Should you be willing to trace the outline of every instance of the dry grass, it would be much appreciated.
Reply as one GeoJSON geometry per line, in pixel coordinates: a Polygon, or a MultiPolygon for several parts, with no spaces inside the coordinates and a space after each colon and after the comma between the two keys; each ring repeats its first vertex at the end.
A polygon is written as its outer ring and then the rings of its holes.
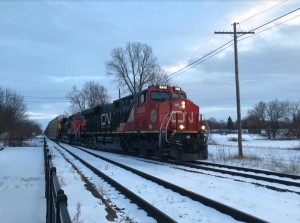
{"type": "MultiPolygon", "coordinates": [[[[249,148],[244,148],[244,157],[239,159],[238,152],[236,146],[221,145],[217,145],[217,149],[209,153],[210,160],[214,162],[227,164],[230,165],[242,166],[252,168],[264,169],[277,172],[285,173],[289,174],[300,175],[300,154],[297,156],[290,156],[288,159],[282,155],[283,150],[279,151],[275,149],[268,149],[267,152],[265,151],[260,154],[256,154],[254,153],[260,150],[254,150],[254,151],[249,148]],[[245,150],[247,151],[245,154],[245,150]]],[[[283,152],[289,152],[287,150],[283,152]]]]}
{"type": "MultiPolygon", "coordinates": [[[[229,140],[227,141],[238,142],[238,137],[231,137],[227,139],[229,140]]],[[[243,138],[242,139],[242,140],[243,141],[248,141],[243,138]]]]}
{"type": "Polygon", "coordinates": [[[84,221],[82,220],[80,220],[81,214],[81,204],[79,203],[77,203],[76,212],[72,219],[72,223],[84,223],[84,221]]]}

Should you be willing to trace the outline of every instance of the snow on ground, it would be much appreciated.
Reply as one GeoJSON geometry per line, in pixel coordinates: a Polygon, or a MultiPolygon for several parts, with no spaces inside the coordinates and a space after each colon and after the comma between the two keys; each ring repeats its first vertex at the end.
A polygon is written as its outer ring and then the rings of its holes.
{"type": "MultiPolygon", "coordinates": [[[[251,179],[247,179],[239,177],[235,177],[209,171],[196,171],[199,173],[193,173],[186,171],[192,168],[186,168],[178,169],[177,166],[169,164],[163,164],[159,162],[146,162],[140,159],[130,158],[119,155],[97,151],[89,150],[95,153],[101,154],[103,156],[137,169],[175,184],[225,204],[253,215],[271,222],[300,222],[300,216],[299,212],[300,204],[300,196],[294,193],[273,191],[264,187],[259,187],[255,184],[253,182],[257,183],[257,181],[251,179]],[[280,210],[277,212],[273,210],[280,210]]],[[[268,183],[265,185],[270,185],[274,187],[285,188],[285,186],[272,183],[268,183]]],[[[209,220],[201,218],[201,222],[219,222],[217,219],[209,220]]],[[[300,188],[292,187],[287,187],[288,189],[292,189],[300,193],[300,188]]],[[[169,209],[171,206],[166,198],[166,205],[169,209]]],[[[195,213],[187,211],[187,214],[191,215],[195,215],[195,213]]],[[[130,175],[126,175],[126,178],[130,180],[130,175]]],[[[110,167],[111,172],[115,167],[110,167]]],[[[260,182],[264,185],[266,183],[260,182]]]]}
{"type": "MultiPolygon", "coordinates": [[[[188,198],[156,184],[152,182],[114,165],[66,145],[63,146],[66,147],[78,156],[84,159],[110,177],[117,181],[136,194],[157,208],[176,220],[176,221],[185,223],[196,222],[236,222],[236,220],[213,209],[192,200],[188,198]]],[[[151,164],[146,163],[143,161],[137,161],[131,158],[123,157],[127,164],[129,160],[134,163],[134,168],[137,168],[152,172],[153,170],[151,164]]],[[[124,209],[125,212],[128,212],[128,217],[132,219],[136,222],[145,222],[145,218],[139,220],[132,214],[137,211],[136,208],[132,210],[128,209],[127,203],[120,202],[118,207],[124,209]]],[[[171,175],[176,174],[177,170],[172,169],[167,172],[167,175],[171,175]]],[[[79,161],[74,160],[75,164],[83,168],[79,161]]],[[[120,156],[112,154],[112,157],[116,159],[120,156]]],[[[67,156],[70,157],[66,152],[62,152],[67,156]]],[[[156,166],[158,168],[164,168],[157,165],[156,166]]],[[[97,222],[102,222],[100,218],[97,222]]],[[[162,174],[158,174],[159,178],[162,174]]],[[[86,175],[85,170],[84,173],[86,175]]]]}
{"type": "MultiPolygon", "coordinates": [[[[55,147],[59,147],[54,142],[48,141],[48,147],[53,155],[53,163],[57,170],[59,181],[68,197],[68,209],[72,220],[78,212],[77,209],[78,203],[81,207],[81,213],[78,219],[86,223],[103,222],[108,222],[109,217],[107,212],[105,210],[105,206],[101,200],[94,197],[91,192],[87,191],[85,186],[82,182],[80,176],[69,163],[67,163],[55,147]]],[[[128,222],[131,216],[137,222],[143,222],[147,223],[154,222],[153,219],[148,217],[144,211],[136,210],[138,209],[136,205],[131,203],[122,195],[107,183],[97,176],[91,171],[82,165],[81,166],[79,161],[75,161],[76,165],[80,164],[80,171],[84,173],[85,177],[92,181],[95,187],[101,195],[110,200],[110,204],[120,209],[123,205],[128,210],[124,211],[123,209],[119,210],[117,214],[118,218],[115,219],[115,222],[128,222]]]]}
{"type": "Polygon", "coordinates": [[[243,149],[244,159],[238,159],[238,149],[237,134],[219,135],[221,134],[211,134],[209,137],[209,156],[208,161],[248,167],[265,169],[279,172],[300,175],[300,140],[267,140],[263,137],[256,135],[244,134],[242,143],[243,149]]]}
{"type": "Polygon", "coordinates": [[[0,222],[18,223],[22,222],[27,223],[39,223],[45,222],[46,208],[44,175],[43,148],[38,138],[38,141],[34,141],[34,147],[24,147],[6,148],[0,152],[0,222]],[[38,142],[40,146],[36,146],[38,142]]]}
{"type": "MultiPolygon", "coordinates": [[[[254,180],[228,176],[207,171],[199,171],[195,173],[187,172],[188,168],[180,169],[176,168],[172,165],[160,165],[118,155],[94,151],[138,169],[196,192],[271,222],[300,222],[300,195],[292,192],[282,192],[268,189],[253,184],[254,180]]],[[[122,195],[108,184],[63,152],[79,169],[75,170],[70,163],[66,162],[56,148],[54,143],[49,141],[48,145],[53,155],[53,159],[61,185],[68,197],[68,207],[71,218],[78,215],[78,222],[84,223],[103,222],[124,222],[155,222],[144,211],[138,210],[136,205],[131,203],[122,195]],[[83,183],[81,173],[93,183],[94,190],[105,197],[106,201],[95,197],[91,192],[87,190],[88,186],[83,183]],[[113,218],[113,214],[107,212],[107,204],[112,205],[116,212],[117,217],[113,218]]],[[[21,148],[6,148],[0,152],[0,222],[45,222],[45,209],[43,160],[42,147],[34,147],[30,146],[21,148]],[[16,216],[16,210],[20,210],[16,216]]],[[[243,135],[243,150],[246,158],[241,160],[237,158],[237,142],[231,141],[237,135],[221,135],[213,134],[210,139],[216,144],[209,146],[209,157],[208,162],[216,162],[254,167],[298,174],[300,170],[300,141],[268,141],[259,136],[243,135]]],[[[161,197],[167,197],[165,202],[156,200],[148,193],[148,199],[153,203],[163,203],[164,211],[181,215],[192,215],[188,219],[201,222],[220,222],[213,218],[216,213],[208,213],[212,218],[203,218],[204,207],[199,214],[187,209],[176,210],[172,209],[174,203],[186,202],[186,200],[177,201],[171,196],[167,196],[167,189],[161,193],[161,197]]],[[[89,156],[83,155],[91,162],[95,162],[101,170],[119,178],[125,178],[136,192],[149,189],[148,185],[141,186],[129,173],[121,172],[117,168],[89,156]]],[[[299,192],[300,188],[289,187],[289,189],[299,192]]],[[[277,184],[270,184],[274,187],[284,187],[277,184]]]]}

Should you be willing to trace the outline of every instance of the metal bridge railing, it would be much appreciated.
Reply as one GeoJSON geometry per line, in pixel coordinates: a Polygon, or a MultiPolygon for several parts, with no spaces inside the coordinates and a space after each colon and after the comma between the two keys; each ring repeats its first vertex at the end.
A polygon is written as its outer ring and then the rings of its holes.
{"type": "Polygon", "coordinates": [[[56,174],[56,169],[53,165],[49,151],[46,141],[45,137],[44,140],[44,152],[45,174],[45,195],[47,204],[46,219],[46,223],[71,223],[71,221],[69,213],[67,207],[67,197],[64,193],[59,183],[58,178],[56,174]]]}

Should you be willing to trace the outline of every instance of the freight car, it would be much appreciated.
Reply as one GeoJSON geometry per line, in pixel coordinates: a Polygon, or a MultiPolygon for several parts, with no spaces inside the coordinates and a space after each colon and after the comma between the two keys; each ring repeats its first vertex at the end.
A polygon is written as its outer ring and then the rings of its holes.
{"type": "Polygon", "coordinates": [[[45,128],[44,134],[48,136],[51,139],[57,139],[61,138],[60,136],[62,128],[62,121],[68,118],[64,115],[59,115],[49,122],[46,129],[45,128]]]}
{"type": "Polygon", "coordinates": [[[202,121],[202,117],[198,106],[188,99],[185,92],[181,88],[162,85],[157,86],[151,86],[144,90],[136,94],[121,98],[109,104],[94,107],[83,111],[77,114],[84,118],[84,122],[78,125],[79,120],[73,120],[80,129],[74,133],[68,135],[70,141],[83,142],[87,143],[96,147],[109,142],[119,142],[121,147],[124,151],[128,151],[149,156],[158,156],[165,159],[172,157],[178,160],[186,160],[207,159],[207,138],[204,131],[205,129],[202,121]]]}

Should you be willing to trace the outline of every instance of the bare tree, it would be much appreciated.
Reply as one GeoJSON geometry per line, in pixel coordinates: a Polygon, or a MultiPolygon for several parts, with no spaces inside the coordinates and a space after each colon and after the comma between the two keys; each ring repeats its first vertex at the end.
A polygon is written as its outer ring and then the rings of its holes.
{"type": "Polygon", "coordinates": [[[275,138],[277,133],[280,128],[280,124],[279,126],[280,121],[286,121],[289,117],[288,118],[289,114],[290,103],[287,101],[282,101],[274,100],[268,103],[268,107],[266,111],[267,116],[268,120],[267,126],[266,130],[269,136],[270,137],[275,138]]]}
{"type": "Polygon", "coordinates": [[[275,138],[278,131],[281,127],[281,123],[287,122],[289,118],[289,114],[290,104],[288,101],[283,101],[273,100],[268,103],[262,102],[262,101],[255,105],[253,109],[248,111],[248,115],[247,122],[249,129],[250,129],[255,132],[260,132],[264,128],[268,136],[268,138],[275,138]]]}
{"type": "Polygon", "coordinates": [[[79,89],[74,85],[71,90],[66,96],[70,101],[71,107],[71,112],[73,113],[77,111],[81,111],[85,109],[85,102],[84,98],[80,89],[79,89]]]}
{"type": "Polygon", "coordinates": [[[13,129],[16,124],[17,123],[22,120],[24,120],[27,118],[26,113],[26,106],[25,104],[22,96],[11,90],[7,89],[3,90],[4,89],[0,88],[0,134],[4,132],[7,132],[13,129]]]}
{"type": "Polygon", "coordinates": [[[108,98],[107,91],[104,87],[93,81],[89,81],[87,82],[86,82],[82,90],[83,97],[85,98],[87,106],[90,108],[100,104],[101,105],[105,104],[108,102],[108,98]]]}
{"type": "Polygon", "coordinates": [[[289,130],[296,138],[300,139],[300,101],[292,103],[290,108],[291,114],[291,118],[289,126],[289,130]]]}
{"type": "Polygon", "coordinates": [[[9,146],[22,146],[23,140],[25,140],[34,136],[34,135],[38,135],[42,133],[42,130],[40,125],[34,121],[27,119],[23,120],[21,120],[17,122],[14,126],[14,127],[9,133],[9,140],[8,142],[9,146]]]}
{"type": "Polygon", "coordinates": [[[93,81],[87,81],[81,90],[79,89],[75,86],[73,86],[71,90],[67,95],[66,97],[70,100],[72,113],[79,111],[82,111],[89,108],[94,107],[97,105],[102,105],[108,103],[108,97],[107,90],[102,86],[100,84],[93,81]]]}
{"type": "Polygon", "coordinates": [[[261,132],[261,130],[265,128],[266,119],[267,113],[266,115],[267,105],[265,102],[260,101],[258,104],[255,104],[253,109],[248,111],[248,127],[253,131],[257,133],[261,132]]]}
{"type": "Polygon", "coordinates": [[[168,76],[166,74],[160,67],[157,62],[157,58],[153,55],[152,48],[146,44],[138,43],[128,43],[125,49],[121,48],[116,48],[112,50],[111,55],[111,60],[106,62],[106,66],[107,74],[113,76],[118,83],[119,87],[128,89],[133,95],[141,90],[148,85],[164,84],[168,84],[169,82],[168,76]]]}

